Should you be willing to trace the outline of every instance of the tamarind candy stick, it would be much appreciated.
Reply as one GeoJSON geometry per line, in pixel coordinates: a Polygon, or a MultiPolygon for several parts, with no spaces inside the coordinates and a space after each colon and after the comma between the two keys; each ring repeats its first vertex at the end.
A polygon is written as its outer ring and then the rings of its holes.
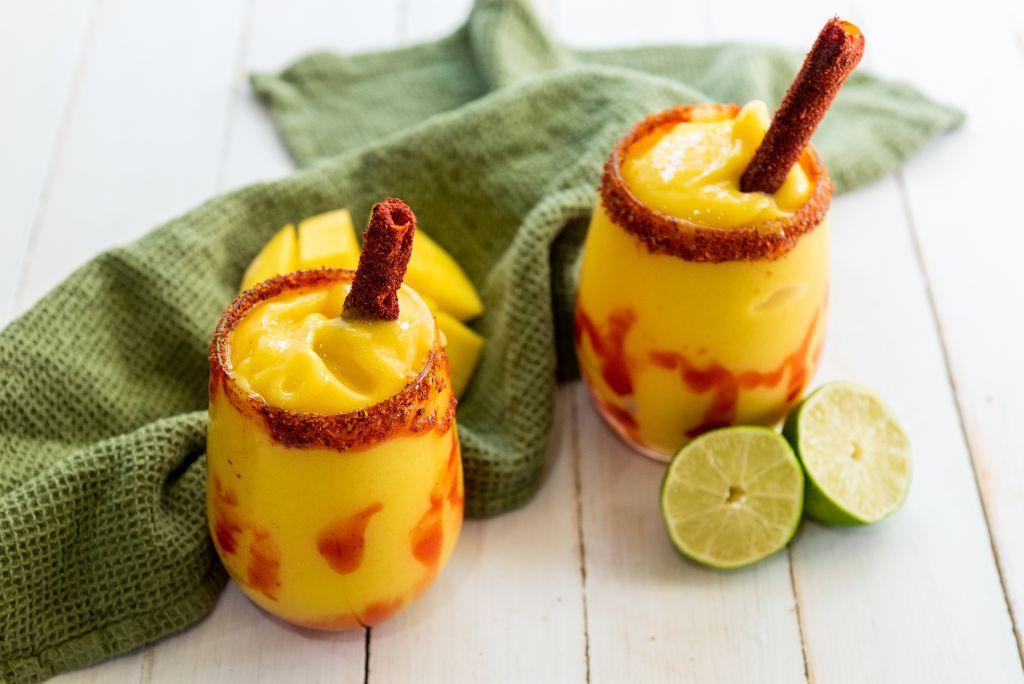
{"type": "Polygon", "coordinates": [[[824,26],[775,114],[763,140],[741,178],[740,185],[741,192],[757,192],[774,193],[781,187],[791,167],[796,163],[847,77],[861,60],[866,42],[859,28],[852,23],[832,18],[824,26]]]}
{"type": "Polygon", "coordinates": [[[342,316],[374,320],[396,320],[399,316],[399,305],[397,292],[402,283],[412,251],[412,247],[416,226],[416,218],[412,211],[401,199],[388,198],[374,206],[366,229],[363,234],[363,245],[352,286],[344,302],[342,316]]]}

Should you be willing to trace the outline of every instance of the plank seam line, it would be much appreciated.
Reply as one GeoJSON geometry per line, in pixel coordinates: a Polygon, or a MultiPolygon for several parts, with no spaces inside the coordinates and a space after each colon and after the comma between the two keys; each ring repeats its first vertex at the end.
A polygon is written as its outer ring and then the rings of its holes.
{"type": "Polygon", "coordinates": [[[912,212],[903,172],[898,170],[895,175],[900,194],[903,211],[910,233],[918,268],[923,278],[933,323],[938,336],[948,383],[951,389],[957,413],[960,434],[971,463],[971,470],[983,517],[995,567],[1014,636],[1017,644],[1018,656],[1024,671],[1024,641],[1015,617],[1000,556],[992,530],[989,510],[978,475],[979,465],[967,431],[962,403],[953,370],[950,355],[936,301],[912,212]]]}
{"type": "Polygon", "coordinates": [[[794,604],[801,646],[801,652],[803,661],[805,680],[810,684],[814,684],[814,679],[810,665],[805,626],[804,623],[801,596],[795,575],[793,554],[791,546],[787,546],[787,555],[791,588],[794,600],[794,604]]]}
{"type": "Polygon", "coordinates": [[[72,77],[73,81],[69,89],[58,124],[58,132],[47,168],[46,177],[40,192],[34,217],[26,240],[23,254],[19,267],[18,279],[14,292],[14,304],[16,308],[21,309],[29,272],[29,263],[37,245],[41,226],[53,186],[55,173],[59,165],[59,160],[63,157],[69,134],[72,114],[76,110],[84,75],[95,41],[100,11],[100,0],[95,0],[92,4],[84,38],[76,62],[72,77]]]}
{"type": "Polygon", "coordinates": [[[576,508],[577,537],[579,552],[579,566],[581,583],[584,641],[585,680],[589,684],[591,679],[589,625],[587,590],[586,552],[584,536],[581,476],[581,452],[579,440],[579,391],[574,391],[571,396],[570,411],[571,437],[570,441],[573,464],[575,504],[576,508]]]}
{"type": "Polygon", "coordinates": [[[364,684],[369,684],[370,674],[371,639],[372,632],[372,628],[366,627],[364,631],[365,636],[364,639],[364,684]]]}
{"type": "Polygon", "coordinates": [[[232,147],[232,139],[231,132],[234,126],[241,103],[242,98],[249,96],[247,90],[243,85],[249,55],[254,11],[252,0],[243,0],[241,29],[233,67],[232,71],[234,75],[226,111],[222,136],[222,147],[220,151],[218,175],[215,187],[222,192],[227,181],[228,162],[231,157],[232,147]]]}
{"type": "Polygon", "coordinates": [[[152,646],[145,649],[142,655],[142,660],[140,669],[139,684],[151,684],[153,678],[155,662],[155,650],[156,646],[152,646]]]}

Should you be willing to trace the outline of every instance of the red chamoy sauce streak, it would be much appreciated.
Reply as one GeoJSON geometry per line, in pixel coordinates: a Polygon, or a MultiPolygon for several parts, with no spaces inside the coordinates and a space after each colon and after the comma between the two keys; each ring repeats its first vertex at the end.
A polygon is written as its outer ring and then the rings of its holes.
{"type": "Polygon", "coordinates": [[[224,553],[229,555],[234,554],[237,549],[237,540],[236,535],[241,533],[242,529],[240,525],[225,519],[218,515],[215,520],[215,538],[224,553]]]}
{"type": "Polygon", "coordinates": [[[426,572],[411,589],[392,598],[373,602],[367,605],[356,618],[360,625],[368,627],[373,626],[395,615],[418,598],[432,583],[437,576],[439,570],[435,567],[426,572]]]}
{"type": "Polygon", "coordinates": [[[683,382],[696,393],[713,392],[712,400],[700,423],[686,431],[686,435],[691,438],[713,429],[730,425],[734,422],[740,390],[778,386],[788,374],[787,393],[786,398],[788,403],[795,401],[801,394],[820,353],[820,346],[813,355],[809,354],[811,342],[820,317],[819,311],[811,321],[798,348],[784,358],[776,368],[766,372],[750,370],[735,372],[714,361],[700,368],[681,352],[655,350],[650,352],[650,360],[656,366],[670,370],[678,369],[683,382]]]}
{"type": "Polygon", "coordinates": [[[277,600],[276,593],[280,585],[279,571],[280,567],[280,551],[268,531],[256,530],[249,551],[250,558],[247,570],[246,581],[249,586],[265,595],[272,600],[277,600]]]}
{"type": "Polygon", "coordinates": [[[623,428],[629,431],[637,431],[639,427],[636,420],[630,412],[624,409],[609,403],[602,400],[601,409],[609,414],[613,420],[623,426],[623,428]]]}
{"type": "Polygon", "coordinates": [[[230,506],[236,506],[238,503],[237,494],[232,490],[228,489],[223,486],[218,476],[214,475],[215,498],[218,503],[230,506]]]}
{"type": "Polygon", "coordinates": [[[299,626],[312,629],[332,631],[340,631],[365,627],[357,617],[349,613],[344,613],[319,619],[296,622],[299,626]]]}
{"type": "Polygon", "coordinates": [[[350,516],[342,518],[332,523],[319,534],[317,541],[317,549],[326,560],[332,569],[340,574],[348,574],[358,569],[362,564],[365,552],[365,530],[372,517],[382,510],[382,504],[377,502],[350,516]]]}
{"type": "Polygon", "coordinates": [[[447,460],[441,468],[430,494],[430,505],[421,518],[410,532],[410,543],[413,556],[422,564],[428,567],[433,567],[439,563],[444,544],[443,511],[443,504],[446,497],[453,506],[462,505],[462,494],[460,490],[460,468],[459,447],[457,436],[453,436],[452,446],[447,460]]]}
{"type": "Polygon", "coordinates": [[[431,506],[410,533],[410,542],[413,556],[421,563],[426,566],[434,566],[439,562],[443,545],[444,536],[441,513],[441,500],[432,500],[431,506]]]}
{"type": "Polygon", "coordinates": [[[233,490],[226,489],[222,484],[218,476],[214,475],[214,538],[223,553],[230,555],[236,552],[238,543],[237,535],[241,534],[243,527],[235,518],[232,508],[236,506],[238,502],[237,497],[233,490]]]}
{"type": "Polygon", "coordinates": [[[374,602],[368,605],[361,613],[358,620],[364,625],[369,627],[380,623],[397,613],[406,605],[407,596],[400,596],[393,599],[374,602]]]}
{"type": "Polygon", "coordinates": [[[426,571],[423,575],[409,591],[398,594],[389,599],[372,602],[356,614],[344,613],[296,623],[303,627],[335,631],[371,626],[379,623],[400,611],[419,597],[432,583],[437,576],[439,570],[435,567],[426,571]]]}
{"type": "Polygon", "coordinates": [[[588,390],[599,412],[612,427],[622,436],[632,443],[644,446],[647,442],[640,431],[639,426],[634,416],[627,410],[608,401],[594,390],[589,374],[581,367],[581,374],[588,390]]]}
{"type": "Polygon", "coordinates": [[[625,354],[625,338],[636,321],[637,317],[634,310],[627,308],[616,309],[610,313],[607,323],[607,331],[603,333],[577,302],[574,317],[574,341],[579,348],[584,336],[588,338],[595,354],[601,360],[601,374],[607,385],[618,395],[625,396],[633,394],[633,386],[625,354]]]}
{"type": "MultiPolygon", "coordinates": [[[[233,555],[238,551],[238,537],[249,527],[253,535],[249,548],[249,558],[244,583],[260,592],[272,600],[277,600],[276,593],[280,585],[279,573],[280,567],[280,550],[268,531],[264,530],[257,526],[241,521],[233,509],[238,505],[238,498],[234,491],[225,487],[218,477],[214,474],[214,540],[224,555],[233,555]]],[[[242,581],[234,572],[232,568],[227,569],[237,581],[242,581]]]]}

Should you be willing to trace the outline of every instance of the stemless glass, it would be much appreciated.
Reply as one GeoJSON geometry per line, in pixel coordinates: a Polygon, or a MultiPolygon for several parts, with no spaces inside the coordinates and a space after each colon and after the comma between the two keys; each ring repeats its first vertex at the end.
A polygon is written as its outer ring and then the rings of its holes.
{"type": "MultiPolygon", "coordinates": [[[[815,151],[808,146],[799,161],[813,187],[809,199],[793,215],[770,223],[723,228],[707,227],[657,211],[635,198],[619,170],[631,146],[649,136],[688,120],[696,107],[677,107],[646,118],[619,141],[607,161],[596,206],[584,247],[574,320],[575,345],[582,376],[602,417],[625,441],[645,455],[666,461],[686,442],[709,429],[736,424],[775,425],[799,397],[816,368],[823,343],[828,290],[829,242],[827,214],[833,186],[815,151]]],[[[727,117],[734,117],[740,108],[736,105],[712,105],[727,117]]],[[[710,105],[700,105],[705,120],[710,105]]]]}
{"type": "MultiPolygon", "coordinates": [[[[206,505],[210,530],[217,551],[231,577],[252,600],[267,611],[299,626],[336,630],[373,625],[403,609],[432,583],[451,555],[461,527],[463,506],[462,469],[447,358],[435,327],[432,355],[417,377],[392,396],[367,408],[342,414],[325,415],[295,412],[270,405],[260,396],[242,391],[232,373],[229,335],[255,305],[300,290],[324,288],[353,278],[353,270],[318,270],[279,276],[240,294],[221,317],[212,340],[206,475],[206,505]]],[[[417,305],[427,306],[406,288],[417,305]]]]}

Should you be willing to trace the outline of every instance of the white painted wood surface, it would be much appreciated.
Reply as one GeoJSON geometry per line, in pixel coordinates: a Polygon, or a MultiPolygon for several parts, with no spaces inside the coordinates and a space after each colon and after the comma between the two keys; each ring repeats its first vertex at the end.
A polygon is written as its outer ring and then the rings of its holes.
{"type": "Polygon", "coordinates": [[[886,41],[878,50],[878,59],[899,66],[896,72],[935,92],[948,89],[969,115],[963,130],[910,162],[900,175],[905,205],[925,271],[964,432],[973,461],[1004,589],[1015,624],[1018,647],[1024,653],[1024,448],[1022,383],[1024,379],[1024,314],[1019,304],[1024,288],[1024,271],[1019,263],[1024,250],[1024,221],[1013,209],[1020,199],[1024,171],[1018,161],[1024,158],[1024,137],[1009,133],[1003,123],[1024,107],[1024,1],[980,0],[912,17],[925,35],[950,35],[970,46],[974,60],[964,61],[948,50],[936,50],[926,65],[898,40],[894,25],[913,20],[906,7],[896,5],[878,38],[886,41]]]}
{"type": "Polygon", "coordinates": [[[69,12],[60,11],[65,4],[55,0],[51,2],[22,3],[14,17],[7,16],[0,24],[0,82],[4,87],[6,104],[0,108],[0,155],[5,161],[0,172],[0,191],[6,216],[0,236],[0,319],[7,320],[11,314],[30,239],[38,219],[38,209],[47,197],[48,182],[79,82],[80,69],[90,42],[94,6],[86,2],[74,4],[69,12]]]}
{"type": "MultiPolygon", "coordinates": [[[[847,377],[878,388],[905,421],[915,450],[915,480],[905,508],[880,526],[838,531],[806,522],[789,550],[753,568],[731,574],[705,570],[677,557],[664,535],[655,500],[662,467],[629,454],[601,424],[579,386],[562,387],[548,473],[538,498],[522,510],[492,520],[467,522],[453,562],[434,588],[407,613],[368,632],[327,636],[294,629],[263,615],[232,586],[206,621],[149,648],[61,678],[67,681],[421,681],[619,681],[1022,682],[1020,630],[1024,617],[1024,437],[1015,429],[1023,412],[1024,277],[1018,263],[1024,244],[1017,194],[1024,144],[1014,125],[1024,106],[1024,10],[1019,0],[977,0],[957,5],[873,0],[780,3],[646,0],[630,3],[542,0],[537,12],[564,41],[587,47],[679,41],[762,40],[804,49],[825,16],[839,12],[861,23],[869,39],[866,67],[907,80],[969,112],[964,129],[929,146],[899,174],[834,202],[833,286],[829,336],[819,380],[847,377]]],[[[244,0],[142,3],[119,0],[72,2],[16,0],[0,6],[0,86],[7,96],[0,110],[0,195],[7,219],[0,235],[0,321],[9,319],[99,250],[127,241],[220,190],[288,173],[292,166],[246,84],[248,71],[277,69],[314,48],[351,52],[405,44],[442,35],[462,21],[470,0],[357,2],[244,0]]]]}

